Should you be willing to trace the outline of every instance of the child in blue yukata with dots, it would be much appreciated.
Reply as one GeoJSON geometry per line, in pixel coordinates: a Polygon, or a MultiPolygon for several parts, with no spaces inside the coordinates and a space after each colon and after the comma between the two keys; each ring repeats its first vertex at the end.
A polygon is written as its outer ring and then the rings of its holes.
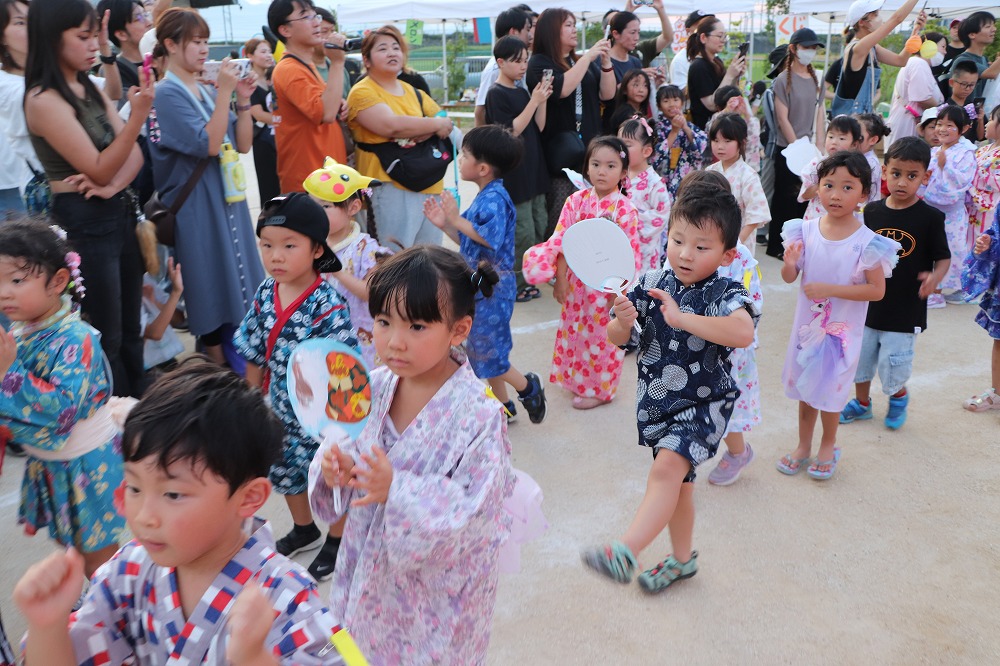
{"type": "Polygon", "coordinates": [[[992,388],[985,391],[964,401],[964,408],[973,412],[980,412],[1000,409],[1000,396],[997,392],[1000,388],[1000,208],[994,215],[993,224],[987,231],[976,238],[972,251],[966,259],[962,278],[963,288],[971,299],[981,295],[980,310],[976,315],[975,321],[983,328],[992,339],[991,372],[992,388]]]}
{"type": "Polygon", "coordinates": [[[275,552],[269,524],[256,516],[270,496],[269,467],[281,457],[283,429],[257,391],[232,372],[207,362],[189,360],[154,384],[126,420],[122,442],[125,478],[121,510],[134,537],[96,572],[80,609],[71,615],[83,582],[83,559],[76,549],[55,553],[28,569],[13,591],[14,600],[28,623],[26,654],[30,664],[268,664],[291,663],[304,666],[343,663],[331,646],[331,638],[341,627],[317,594],[317,586],[302,567],[275,552]]]}
{"type": "Polygon", "coordinates": [[[695,183],[682,187],[670,213],[667,256],[670,268],[646,272],[627,296],[617,296],[607,334],[611,343],[638,351],[637,413],[640,445],[652,447],[653,459],[644,497],[631,524],[620,539],[582,552],[584,564],[619,583],[630,583],[637,568],[637,556],[668,526],[674,553],[637,577],[644,591],[657,592],[697,573],[697,552],[691,549],[694,523],[693,493],[696,468],[715,454],[740,393],[731,374],[730,356],[734,348],[751,346],[759,313],[742,284],[719,276],[718,269],[733,262],[742,224],[738,206],[732,194],[711,183],[695,183]]]}
{"type": "Polygon", "coordinates": [[[516,413],[514,402],[508,398],[507,383],[514,388],[532,423],[542,423],[546,412],[545,394],[539,377],[534,373],[523,374],[509,362],[512,345],[510,323],[516,296],[516,282],[513,270],[516,217],[515,207],[500,178],[517,166],[522,154],[521,142],[507,129],[493,124],[471,129],[464,137],[458,164],[461,178],[477,185],[480,190],[470,207],[460,216],[453,196],[446,192],[438,199],[430,197],[425,201],[424,211],[427,218],[460,245],[460,253],[474,270],[482,259],[488,261],[499,274],[500,280],[491,297],[477,297],[476,315],[467,343],[469,360],[477,376],[488,382],[494,394],[505,406],[511,421],[516,413]]]}
{"type": "Polygon", "coordinates": [[[320,582],[332,575],[340,542],[341,526],[333,527],[325,540],[313,520],[307,493],[307,478],[309,465],[319,444],[302,429],[292,409],[288,393],[287,368],[289,357],[300,342],[316,338],[332,338],[357,348],[357,339],[352,330],[348,303],[323,277],[322,273],[335,273],[341,270],[341,263],[326,242],[330,224],[321,206],[305,193],[294,193],[268,201],[259,216],[256,231],[265,268],[270,275],[258,288],[251,306],[234,338],[234,344],[247,363],[247,381],[261,388],[285,426],[286,436],[282,459],[271,468],[270,479],[278,493],[284,495],[294,523],[293,529],[276,543],[277,552],[288,557],[323,546],[308,571],[320,582]]]}

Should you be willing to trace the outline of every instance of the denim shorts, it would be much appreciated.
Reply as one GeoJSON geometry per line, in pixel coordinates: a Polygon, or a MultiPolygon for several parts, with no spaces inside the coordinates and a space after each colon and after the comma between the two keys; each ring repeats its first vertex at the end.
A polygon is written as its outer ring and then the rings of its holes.
{"type": "Polygon", "coordinates": [[[882,391],[887,395],[893,395],[901,390],[911,376],[913,362],[916,334],[876,330],[865,326],[859,361],[855,377],[855,383],[871,382],[877,372],[882,384],[882,391]]]}

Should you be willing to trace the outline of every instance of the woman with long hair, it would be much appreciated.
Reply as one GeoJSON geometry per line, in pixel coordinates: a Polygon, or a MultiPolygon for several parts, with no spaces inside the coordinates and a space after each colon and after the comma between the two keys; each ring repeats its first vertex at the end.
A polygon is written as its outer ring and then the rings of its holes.
{"type": "Polygon", "coordinates": [[[690,63],[687,80],[688,96],[690,100],[691,121],[701,129],[705,128],[713,112],[718,111],[714,101],[714,93],[720,86],[737,85],[747,66],[746,57],[738,54],[727,68],[719,55],[725,48],[727,41],[726,25],[713,15],[699,21],[695,32],[688,38],[686,50],[687,59],[690,63]]]}
{"type": "Polygon", "coordinates": [[[771,202],[771,221],[769,225],[767,254],[777,257],[783,254],[781,231],[783,223],[787,220],[802,217],[808,204],[798,202],[797,195],[802,183],[801,179],[789,170],[786,159],[780,151],[801,137],[815,137],[821,90],[821,84],[812,65],[821,43],[811,29],[803,28],[793,33],[784,59],[773,69],[777,74],[773,85],[774,99],[774,112],[777,128],[776,149],[772,157],[774,169],[774,191],[771,202]]]}
{"type": "Polygon", "coordinates": [[[553,94],[547,100],[545,129],[542,135],[543,150],[552,177],[548,204],[549,216],[548,235],[554,230],[566,199],[575,189],[561,168],[579,171],[583,168],[584,147],[601,132],[600,103],[612,100],[616,91],[616,81],[610,55],[609,40],[600,40],[579,58],[576,53],[577,39],[576,17],[565,8],[551,8],[543,11],[536,22],[532,55],[529,60],[526,78],[529,89],[533,89],[549,71],[552,75],[553,94]]]}
{"type": "MultiPolygon", "coordinates": [[[[846,35],[848,31],[854,31],[854,40],[845,47],[841,74],[837,83],[830,109],[832,115],[869,113],[873,111],[875,93],[881,77],[880,63],[901,67],[905,66],[911,54],[905,51],[899,55],[879,45],[881,41],[894,31],[907,17],[916,5],[917,0],[907,0],[884,23],[878,13],[884,0],[855,0],[848,9],[846,35]]],[[[915,32],[919,32],[927,17],[922,11],[916,21],[915,32]]]]}
{"type": "Polygon", "coordinates": [[[81,309],[101,335],[101,343],[111,365],[115,394],[139,396],[143,387],[143,343],[140,331],[142,264],[135,233],[135,221],[124,193],[144,162],[136,140],[154,101],[153,81],[143,75],[140,86],[129,91],[128,98],[133,112],[124,124],[117,114],[115,103],[105,96],[87,75],[98,59],[101,24],[92,5],[85,0],[47,0],[43,11],[28,12],[28,54],[25,73],[24,109],[32,144],[52,190],[52,218],[67,232],[70,243],[81,256],[81,270],[88,292],[81,309]]]}
{"type": "Polygon", "coordinates": [[[185,301],[190,332],[197,337],[204,352],[219,364],[227,361],[239,370],[239,363],[234,354],[224,354],[234,332],[253,303],[253,297],[265,274],[256,247],[256,240],[246,200],[228,202],[220,158],[224,143],[244,154],[252,147],[251,96],[257,85],[254,73],[239,80],[237,64],[224,60],[215,88],[197,82],[208,54],[209,26],[195,10],[172,8],[161,14],[156,26],[157,47],[167,54],[167,73],[158,85],[154,117],[150,123],[150,150],[156,187],[164,203],[170,206],[203,161],[203,172],[176,215],[175,249],[178,262],[184,267],[185,301]],[[228,103],[235,92],[238,112],[233,114],[228,103]]]}

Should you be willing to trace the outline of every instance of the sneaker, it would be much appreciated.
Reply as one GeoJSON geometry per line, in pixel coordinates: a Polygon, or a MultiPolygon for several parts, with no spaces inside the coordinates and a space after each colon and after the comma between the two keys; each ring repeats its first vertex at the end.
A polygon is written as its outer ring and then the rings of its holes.
{"type": "Polygon", "coordinates": [[[275,547],[276,552],[287,557],[292,557],[299,553],[319,548],[323,544],[324,540],[323,535],[315,524],[311,524],[309,527],[300,531],[293,527],[293,529],[283,537],[276,542],[275,547]]]}
{"type": "Polygon", "coordinates": [[[861,420],[869,420],[873,418],[872,407],[871,401],[867,406],[863,406],[857,399],[852,399],[845,407],[840,414],[839,423],[846,424],[861,420]]]}
{"type": "Polygon", "coordinates": [[[586,550],[581,553],[581,557],[584,564],[601,574],[619,583],[628,583],[632,580],[637,564],[636,559],[627,546],[620,542],[613,543],[586,550]]]}
{"type": "Polygon", "coordinates": [[[905,423],[907,416],[907,407],[909,398],[908,393],[900,397],[890,397],[888,410],[884,422],[886,427],[892,430],[897,430],[905,423]]]}
{"type": "Polygon", "coordinates": [[[6,443],[6,449],[7,453],[13,457],[26,457],[26,453],[24,449],[21,445],[11,442],[6,443]]]}
{"type": "Polygon", "coordinates": [[[994,391],[996,390],[992,388],[985,391],[978,396],[975,396],[964,401],[963,406],[967,410],[975,412],[981,412],[996,409],[1000,409],[1000,396],[994,391]]]}
{"type": "Polygon", "coordinates": [[[738,479],[741,473],[754,459],[754,453],[748,442],[745,452],[738,456],[731,455],[728,450],[724,452],[720,462],[710,474],[708,478],[709,483],[721,486],[727,486],[732,484],[738,479]]]}
{"type": "Polygon", "coordinates": [[[690,559],[683,564],[670,555],[655,567],[640,574],[638,578],[639,585],[646,591],[652,593],[663,591],[675,582],[694,576],[697,572],[697,551],[692,551],[690,559]]]}
{"type": "Polygon", "coordinates": [[[516,406],[513,400],[503,403],[506,410],[507,418],[507,424],[512,423],[516,421],[517,417],[517,413],[516,406]]]}
{"type": "Polygon", "coordinates": [[[313,561],[308,568],[309,573],[317,583],[322,582],[330,578],[334,571],[339,549],[341,539],[338,537],[333,537],[328,535],[321,549],[313,561]]]}
{"type": "Polygon", "coordinates": [[[927,309],[938,309],[945,308],[947,304],[946,300],[940,293],[934,293],[929,295],[927,299],[927,309]]]}
{"type": "Polygon", "coordinates": [[[947,304],[966,304],[966,293],[962,290],[957,290],[943,296],[947,304]]]}
{"type": "Polygon", "coordinates": [[[529,394],[525,397],[518,397],[528,414],[530,421],[535,424],[542,423],[546,415],[546,402],[544,390],[541,384],[540,378],[534,373],[529,372],[525,376],[528,382],[528,386],[531,390],[529,394]]]}

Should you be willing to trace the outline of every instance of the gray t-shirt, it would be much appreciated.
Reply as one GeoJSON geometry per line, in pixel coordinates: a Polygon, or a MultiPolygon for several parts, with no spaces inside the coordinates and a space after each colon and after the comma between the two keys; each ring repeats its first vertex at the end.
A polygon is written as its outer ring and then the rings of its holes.
{"type": "MultiPolygon", "coordinates": [[[[810,78],[805,78],[792,74],[791,78],[792,84],[789,89],[787,72],[783,71],[775,80],[773,87],[775,101],[781,101],[788,109],[788,117],[797,138],[805,136],[812,136],[819,92],[815,82],[810,78]]],[[[777,139],[777,147],[786,147],[789,143],[779,128],[777,139]]]]}

